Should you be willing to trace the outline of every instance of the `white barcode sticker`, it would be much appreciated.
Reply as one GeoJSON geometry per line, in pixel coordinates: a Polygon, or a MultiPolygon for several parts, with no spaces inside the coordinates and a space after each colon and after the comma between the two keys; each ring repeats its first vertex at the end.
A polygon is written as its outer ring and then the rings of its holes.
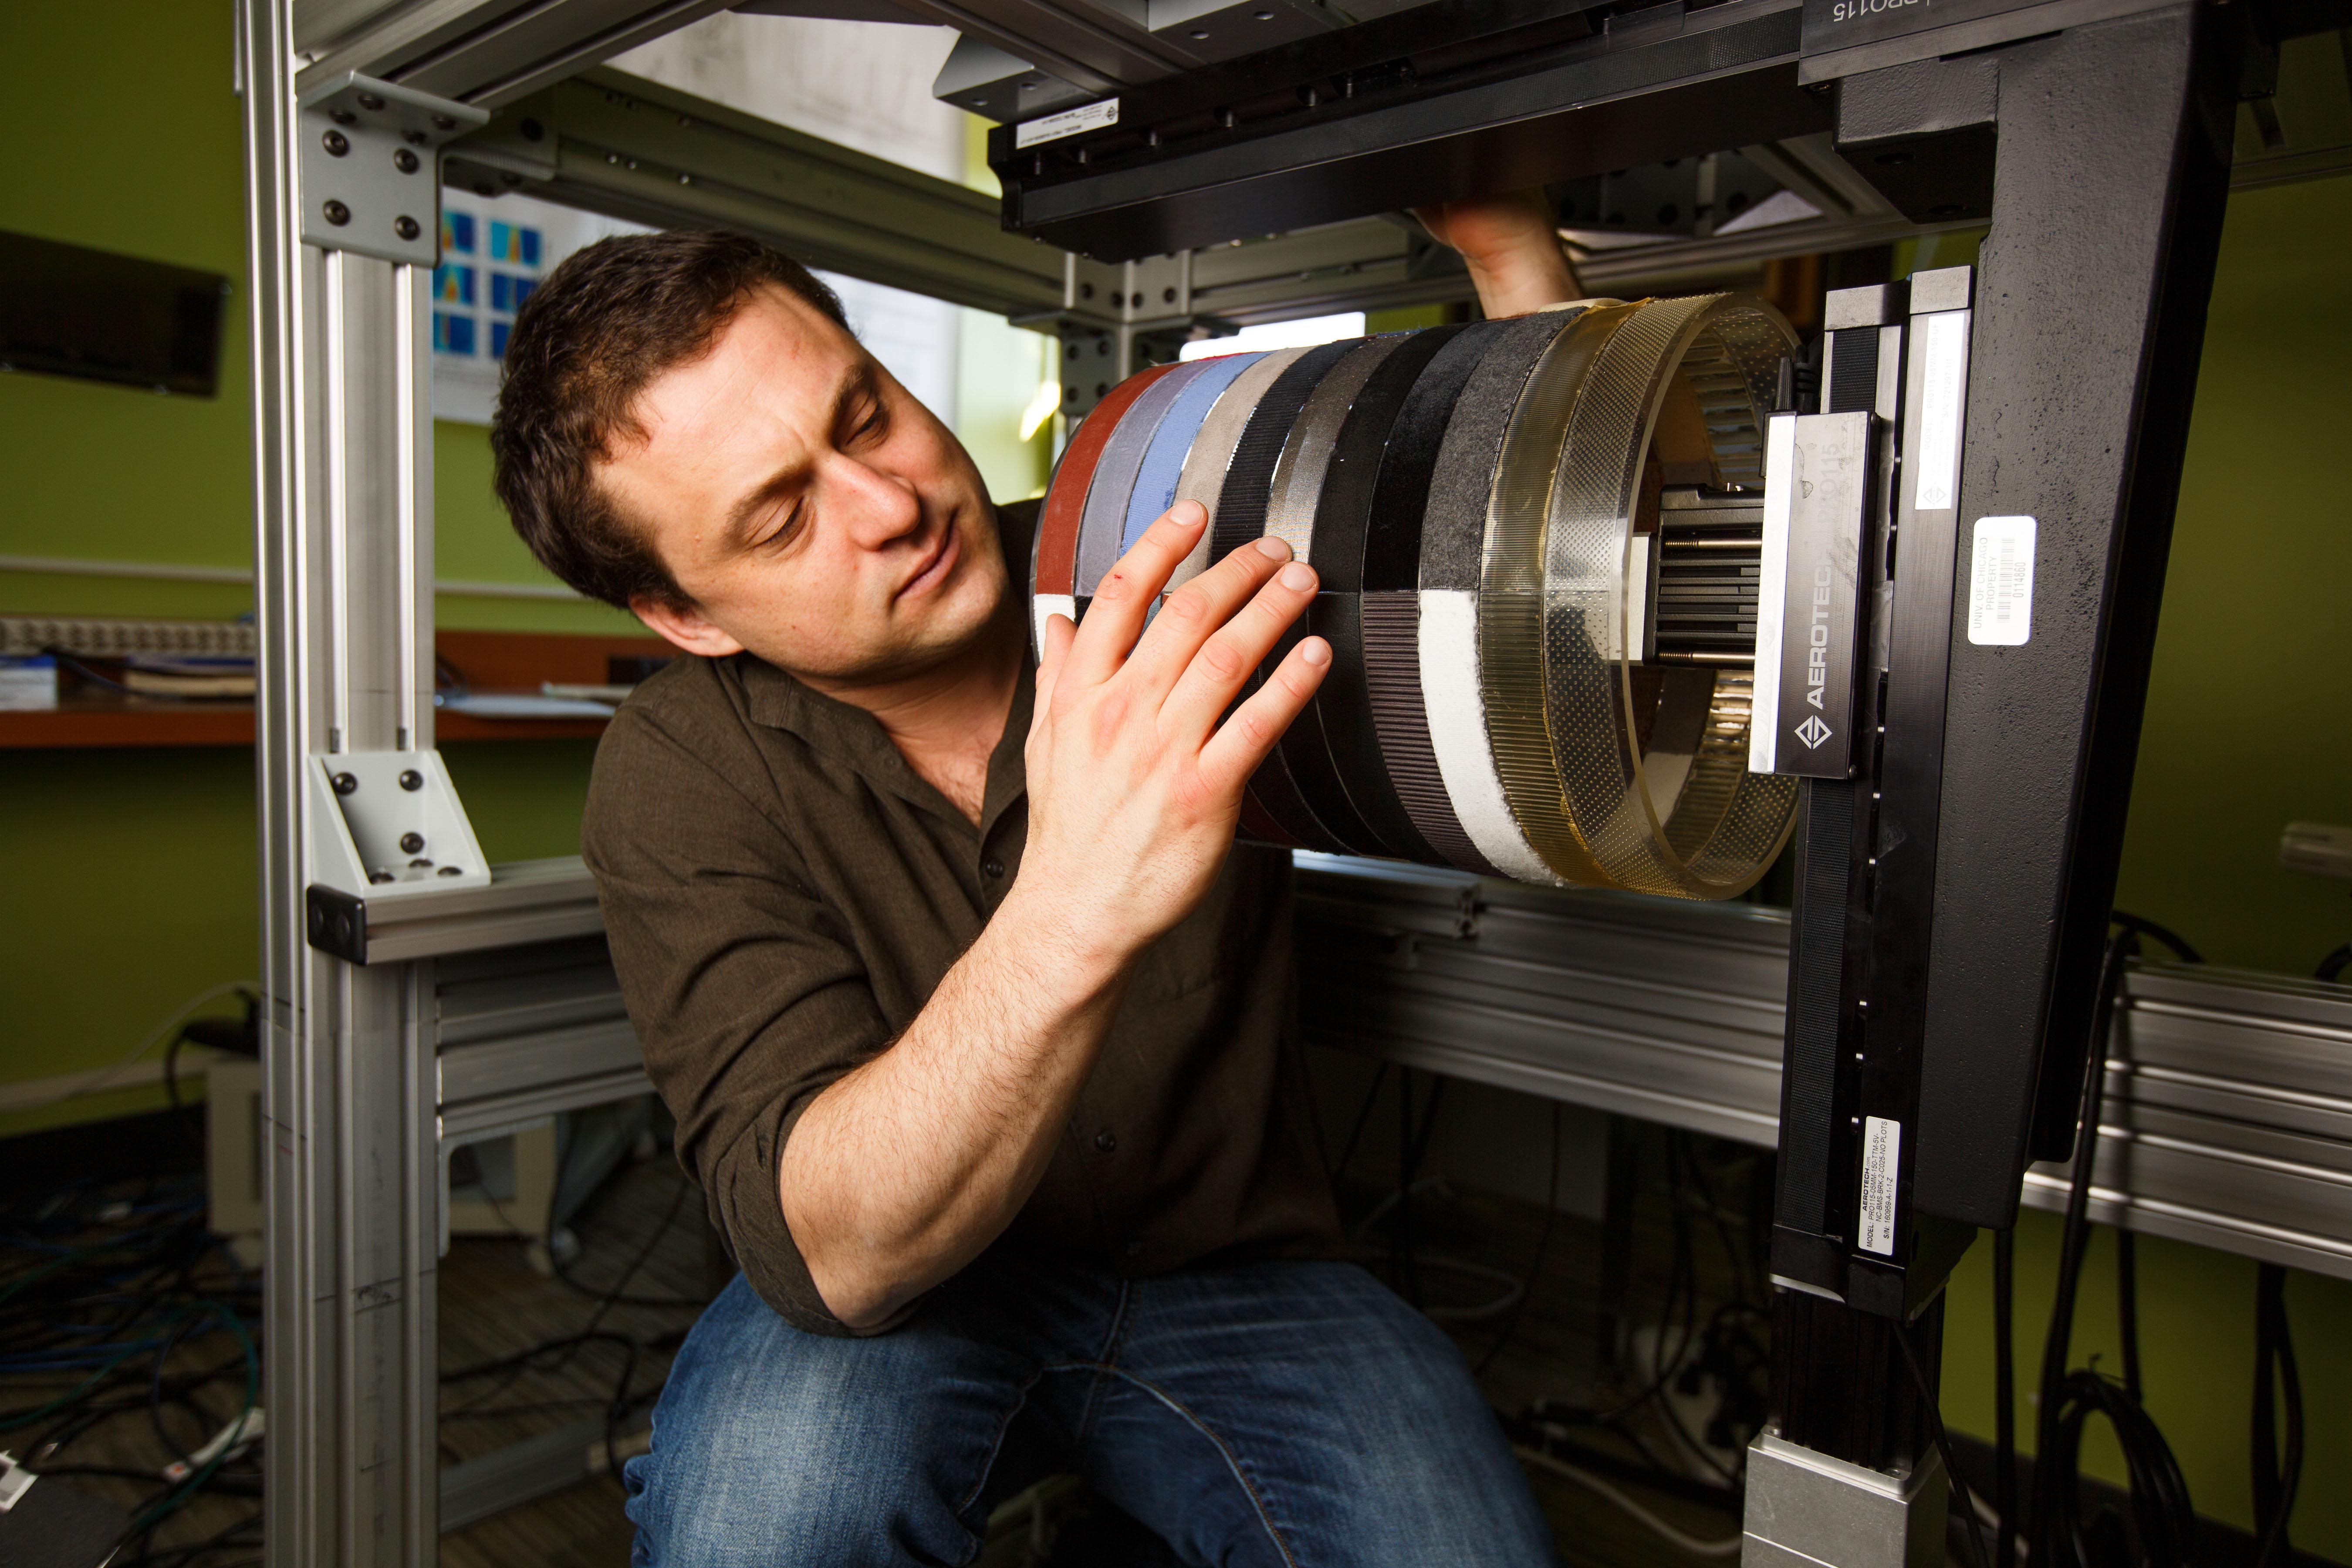
{"type": "Polygon", "coordinates": [[[1969,595],[1968,637],[1971,645],[2022,647],[2030,638],[2037,523],[2032,516],[1982,517],[1975,522],[1969,595]]]}
{"type": "Polygon", "coordinates": [[[1949,310],[1925,318],[1925,343],[1915,506],[1919,510],[1950,509],[1955,503],[1969,312],[1949,310]]]}
{"type": "Polygon", "coordinates": [[[1860,1195],[1858,1244],[1864,1249],[1886,1257],[1894,1252],[1901,1132],[1899,1121],[1875,1117],[1865,1118],[1864,1158],[1860,1195]]]}
{"type": "Polygon", "coordinates": [[[1021,149],[1118,123],[1120,100],[1112,98],[1098,102],[1076,107],[1019,124],[1015,132],[1016,149],[1021,149]]]}

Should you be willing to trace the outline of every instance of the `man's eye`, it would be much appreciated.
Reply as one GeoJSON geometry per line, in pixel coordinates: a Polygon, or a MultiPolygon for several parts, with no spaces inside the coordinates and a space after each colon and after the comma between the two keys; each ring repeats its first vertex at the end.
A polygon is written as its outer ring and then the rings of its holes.
{"type": "Polygon", "coordinates": [[[788,544],[797,534],[803,520],[806,505],[804,500],[796,503],[784,514],[780,521],[753,541],[753,549],[769,550],[777,549],[788,544]]]}
{"type": "Polygon", "coordinates": [[[863,439],[878,435],[887,426],[887,413],[883,406],[877,403],[854,433],[854,439],[863,439]]]}

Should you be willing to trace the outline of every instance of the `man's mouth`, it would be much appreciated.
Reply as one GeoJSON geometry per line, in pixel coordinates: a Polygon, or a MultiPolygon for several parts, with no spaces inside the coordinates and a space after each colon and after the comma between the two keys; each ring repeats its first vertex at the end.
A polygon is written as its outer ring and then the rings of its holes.
{"type": "Polygon", "coordinates": [[[897,597],[901,600],[925,594],[944,579],[953,568],[960,555],[959,533],[954,525],[950,524],[943,530],[940,542],[931,555],[898,592],[897,597]]]}

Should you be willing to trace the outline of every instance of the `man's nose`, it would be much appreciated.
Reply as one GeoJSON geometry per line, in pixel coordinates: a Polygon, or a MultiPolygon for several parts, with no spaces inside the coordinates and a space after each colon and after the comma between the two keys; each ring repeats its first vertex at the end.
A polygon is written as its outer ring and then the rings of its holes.
{"type": "Polygon", "coordinates": [[[839,459],[831,479],[841,493],[840,514],[845,517],[855,542],[862,548],[881,549],[920,530],[922,507],[913,484],[904,479],[846,458],[839,459]]]}

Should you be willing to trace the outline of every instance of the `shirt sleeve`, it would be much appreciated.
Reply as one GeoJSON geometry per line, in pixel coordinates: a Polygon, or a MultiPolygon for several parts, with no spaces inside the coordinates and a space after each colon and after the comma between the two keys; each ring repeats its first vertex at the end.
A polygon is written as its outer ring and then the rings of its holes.
{"type": "Polygon", "coordinates": [[[614,963],[651,1080],[675,1116],[679,1156],[702,1186],[712,1221],[759,1297],[797,1328],[837,1336],[852,1332],[825,1307],[783,1216],[779,1190],[780,1155],[799,1117],[819,1091],[887,1046],[890,1034],[840,919],[793,874],[800,862],[785,831],[727,775],[766,781],[768,770],[718,722],[700,734],[691,714],[654,716],[633,705],[619,711],[600,745],[583,821],[583,852],[597,880],[614,963]]]}

